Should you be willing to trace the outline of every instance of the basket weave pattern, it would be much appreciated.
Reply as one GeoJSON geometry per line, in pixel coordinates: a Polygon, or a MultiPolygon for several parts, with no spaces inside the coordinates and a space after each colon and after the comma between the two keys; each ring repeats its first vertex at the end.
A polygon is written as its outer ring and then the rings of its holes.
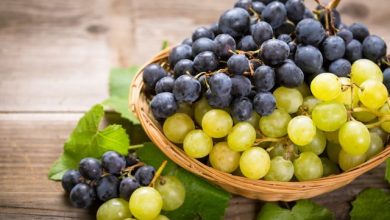
{"type": "Polygon", "coordinates": [[[383,163],[390,155],[390,147],[388,146],[382,152],[371,159],[349,171],[340,174],[309,181],[301,182],[280,182],[260,180],[252,180],[247,178],[226,173],[217,170],[187,156],[183,150],[171,142],[164,136],[161,126],[154,118],[149,107],[149,102],[143,92],[143,82],[142,75],[144,67],[149,64],[159,62],[167,58],[170,50],[169,48],[162,51],[143,67],[139,71],[136,75],[131,85],[131,91],[129,103],[131,109],[138,117],[145,131],[150,138],[162,151],[166,155],[177,164],[187,170],[195,174],[204,178],[230,192],[236,194],[249,198],[267,201],[291,201],[301,199],[311,198],[339,188],[348,184],[359,176],[383,163]]]}

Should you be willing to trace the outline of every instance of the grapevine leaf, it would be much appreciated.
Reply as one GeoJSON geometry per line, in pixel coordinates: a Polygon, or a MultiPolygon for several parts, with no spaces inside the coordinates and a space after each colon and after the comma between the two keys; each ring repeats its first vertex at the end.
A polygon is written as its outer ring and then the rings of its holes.
{"type": "Polygon", "coordinates": [[[350,215],[352,220],[364,220],[368,219],[375,220],[386,220],[390,219],[390,194],[385,192],[380,189],[373,189],[375,188],[365,190],[358,195],[355,201],[351,202],[353,207],[350,215]]]}

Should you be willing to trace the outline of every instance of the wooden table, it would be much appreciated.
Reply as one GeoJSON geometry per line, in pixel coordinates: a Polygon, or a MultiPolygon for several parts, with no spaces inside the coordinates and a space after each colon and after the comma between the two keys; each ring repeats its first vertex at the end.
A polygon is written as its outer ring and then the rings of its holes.
{"type": "MultiPolygon", "coordinates": [[[[0,219],[93,219],[94,213],[73,208],[69,205],[60,185],[47,179],[48,168],[61,152],[63,143],[81,115],[91,106],[107,97],[107,85],[108,73],[111,67],[120,66],[140,65],[160,49],[162,41],[166,40],[172,44],[179,42],[191,33],[194,28],[217,20],[219,14],[233,4],[233,0],[197,1],[183,0],[179,1],[171,0],[160,1],[156,0],[139,1],[135,0],[77,0],[67,1],[61,0],[1,0],[0,5],[0,169],[0,219]]],[[[361,1],[344,0],[340,10],[345,16],[344,22],[362,21],[370,25],[372,32],[384,37],[386,41],[390,42],[388,1],[383,0],[361,1]]],[[[348,219],[349,202],[358,192],[367,187],[389,188],[383,179],[384,167],[382,166],[358,179],[348,186],[333,192],[314,199],[318,203],[323,204],[334,212],[338,219],[348,219]]],[[[225,219],[253,219],[260,203],[252,200],[237,197],[232,200],[225,219]]]]}

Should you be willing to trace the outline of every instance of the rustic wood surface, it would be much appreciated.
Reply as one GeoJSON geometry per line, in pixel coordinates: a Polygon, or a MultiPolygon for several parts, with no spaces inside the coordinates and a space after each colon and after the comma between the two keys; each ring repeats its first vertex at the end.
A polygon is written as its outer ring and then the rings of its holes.
{"type": "MultiPolygon", "coordinates": [[[[60,185],[47,179],[48,168],[62,151],[62,145],[79,118],[90,106],[103,100],[107,95],[107,81],[110,68],[116,66],[140,65],[160,50],[162,41],[167,40],[170,44],[174,44],[189,36],[194,28],[216,21],[220,13],[230,7],[234,1],[218,0],[179,1],[171,0],[160,1],[156,0],[139,1],[135,0],[74,0],[70,1],[56,0],[1,0],[0,5],[0,169],[0,219],[93,219],[95,213],[72,208],[65,197],[60,185]]],[[[345,22],[349,24],[355,21],[360,21],[369,25],[371,32],[381,36],[390,44],[390,19],[389,2],[385,0],[343,0],[340,7],[345,22]]],[[[383,179],[384,165],[361,177],[346,187],[313,199],[332,210],[338,219],[348,219],[349,203],[359,191],[368,187],[390,188],[383,179]]],[[[226,214],[226,219],[253,219],[262,203],[235,196],[226,214]]],[[[314,8],[314,1],[305,0],[314,8]]]]}

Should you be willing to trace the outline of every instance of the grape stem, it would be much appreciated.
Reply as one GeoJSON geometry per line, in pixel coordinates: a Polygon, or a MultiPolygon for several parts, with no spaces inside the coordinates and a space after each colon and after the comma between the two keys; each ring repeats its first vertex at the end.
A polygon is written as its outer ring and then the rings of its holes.
{"type": "Polygon", "coordinates": [[[141,167],[145,165],[143,162],[139,162],[135,164],[122,170],[121,172],[121,176],[130,176],[132,171],[136,168],[139,167],[141,167]]]}
{"type": "Polygon", "coordinates": [[[374,128],[379,126],[383,123],[389,121],[390,121],[390,115],[387,115],[385,116],[379,119],[381,120],[378,121],[370,124],[366,124],[365,126],[370,129],[370,128],[374,128]]]}
{"type": "Polygon", "coordinates": [[[376,110],[367,108],[365,107],[355,107],[357,108],[353,108],[352,111],[353,112],[368,112],[373,114],[379,117],[387,115],[385,114],[384,114],[376,110]]]}
{"type": "Polygon", "coordinates": [[[262,138],[256,139],[255,143],[253,144],[256,145],[260,145],[261,143],[270,142],[280,142],[285,138],[273,138],[265,137],[267,138],[262,138]]]}
{"type": "Polygon", "coordinates": [[[156,172],[150,184],[149,185],[150,187],[154,187],[155,183],[162,173],[162,172],[166,166],[167,164],[167,160],[165,160],[160,166],[156,172]]]}
{"type": "Polygon", "coordinates": [[[137,145],[132,145],[128,147],[128,150],[132,150],[137,149],[144,147],[144,145],[143,144],[139,144],[137,145]]]}

